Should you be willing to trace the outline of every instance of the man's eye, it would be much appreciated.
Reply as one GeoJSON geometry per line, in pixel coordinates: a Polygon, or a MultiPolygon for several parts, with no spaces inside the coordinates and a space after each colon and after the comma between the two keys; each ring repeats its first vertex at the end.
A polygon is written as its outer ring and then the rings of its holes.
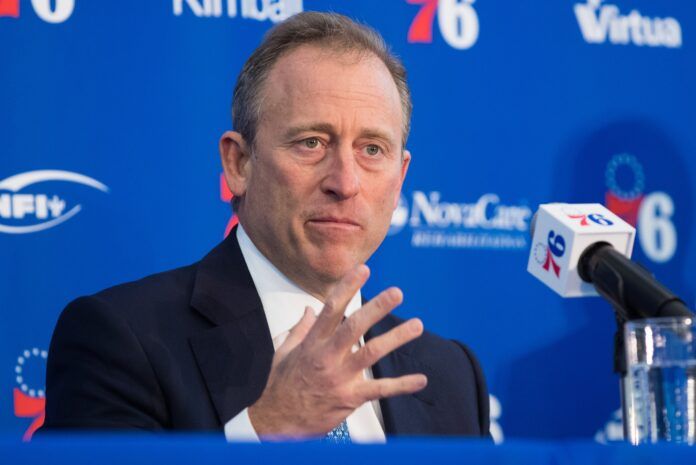
{"type": "Polygon", "coordinates": [[[303,145],[304,144],[306,148],[313,149],[317,149],[315,148],[319,147],[320,143],[319,139],[315,138],[308,138],[303,141],[303,145]]]}
{"type": "Polygon", "coordinates": [[[367,154],[373,156],[377,155],[381,152],[380,147],[374,144],[369,144],[371,145],[367,145],[365,149],[367,154]]]}

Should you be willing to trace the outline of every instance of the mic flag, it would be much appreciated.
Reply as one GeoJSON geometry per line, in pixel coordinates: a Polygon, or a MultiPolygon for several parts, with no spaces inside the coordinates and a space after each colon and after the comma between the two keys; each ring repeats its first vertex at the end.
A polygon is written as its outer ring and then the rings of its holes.
{"type": "Polygon", "coordinates": [[[583,252],[591,245],[598,242],[605,242],[612,245],[615,249],[624,255],[630,257],[635,237],[635,229],[615,214],[600,204],[573,204],[553,203],[540,205],[532,224],[532,246],[527,268],[530,273],[563,297],[578,297],[598,295],[594,285],[581,279],[578,273],[578,262],[583,252]]]}

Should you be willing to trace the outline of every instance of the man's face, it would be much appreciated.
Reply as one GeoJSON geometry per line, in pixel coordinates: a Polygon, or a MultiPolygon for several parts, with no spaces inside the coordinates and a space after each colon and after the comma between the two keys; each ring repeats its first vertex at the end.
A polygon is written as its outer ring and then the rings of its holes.
{"type": "Polygon", "coordinates": [[[385,237],[411,157],[402,147],[403,114],[398,91],[385,65],[374,55],[334,52],[314,46],[301,46],[279,59],[270,72],[262,92],[262,103],[253,152],[247,166],[248,171],[240,220],[255,244],[284,274],[310,292],[321,295],[326,287],[339,279],[350,269],[368,259],[385,237]]]}

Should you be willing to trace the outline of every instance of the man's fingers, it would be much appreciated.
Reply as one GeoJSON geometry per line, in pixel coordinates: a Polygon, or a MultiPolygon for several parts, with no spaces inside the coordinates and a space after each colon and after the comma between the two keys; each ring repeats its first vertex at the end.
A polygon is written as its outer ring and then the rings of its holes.
{"type": "Polygon", "coordinates": [[[339,351],[349,350],[352,345],[356,343],[363,334],[395,308],[403,302],[403,295],[400,289],[393,287],[383,291],[367,303],[358,311],[345,320],[337,332],[332,341],[335,349],[339,351]]]}
{"type": "Polygon", "coordinates": [[[323,309],[312,329],[309,337],[327,338],[332,336],[343,317],[348,304],[357,291],[364,285],[369,276],[369,268],[365,265],[361,264],[346,274],[337,284],[332,290],[327,298],[323,309]]]}
{"type": "Polygon", "coordinates": [[[427,377],[422,374],[412,374],[403,376],[396,378],[386,378],[374,380],[366,380],[358,389],[358,393],[365,401],[377,400],[383,398],[414,393],[423,389],[427,384],[427,377]]]}
{"type": "Polygon", "coordinates": [[[301,319],[290,331],[288,336],[281,346],[278,348],[277,353],[287,354],[300,344],[304,340],[317,318],[314,311],[311,307],[307,306],[301,319]]]}
{"type": "Polygon", "coordinates": [[[421,335],[423,331],[423,324],[419,319],[415,318],[399,325],[386,333],[372,339],[363,347],[355,353],[351,355],[351,361],[355,369],[362,369],[367,368],[373,365],[383,357],[397,348],[413,340],[421,335]]]}

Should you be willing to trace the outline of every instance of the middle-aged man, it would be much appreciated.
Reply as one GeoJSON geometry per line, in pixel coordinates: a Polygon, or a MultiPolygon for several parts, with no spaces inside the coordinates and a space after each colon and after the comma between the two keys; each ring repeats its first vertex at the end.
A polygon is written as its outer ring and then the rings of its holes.
{"type": "Polygon", "coordinates": [[[200,262],[75,300],[61,315],[54,334],[48,362],[46,428],[177,430],[223,430],[229,440],[324,437],[337,441],[384,441],[386,434],[488,436],[488,396],[478,363],[466,347],[425,332],[418,318],[403,322],[388,313],[402,302],[401,290],[391,287],[363,305],[360,290],[370,275],[365,263],[385,237],[411,157],[404,146],[409,130],[411,104],[403,66],[388,50],[377,33],[338,14],[302,13],[273,28],[243,67],[234,93],[233,118],[236,130],[224,133],[219,143],[226,180],[234,196],[240,225],[200,262]]]}

